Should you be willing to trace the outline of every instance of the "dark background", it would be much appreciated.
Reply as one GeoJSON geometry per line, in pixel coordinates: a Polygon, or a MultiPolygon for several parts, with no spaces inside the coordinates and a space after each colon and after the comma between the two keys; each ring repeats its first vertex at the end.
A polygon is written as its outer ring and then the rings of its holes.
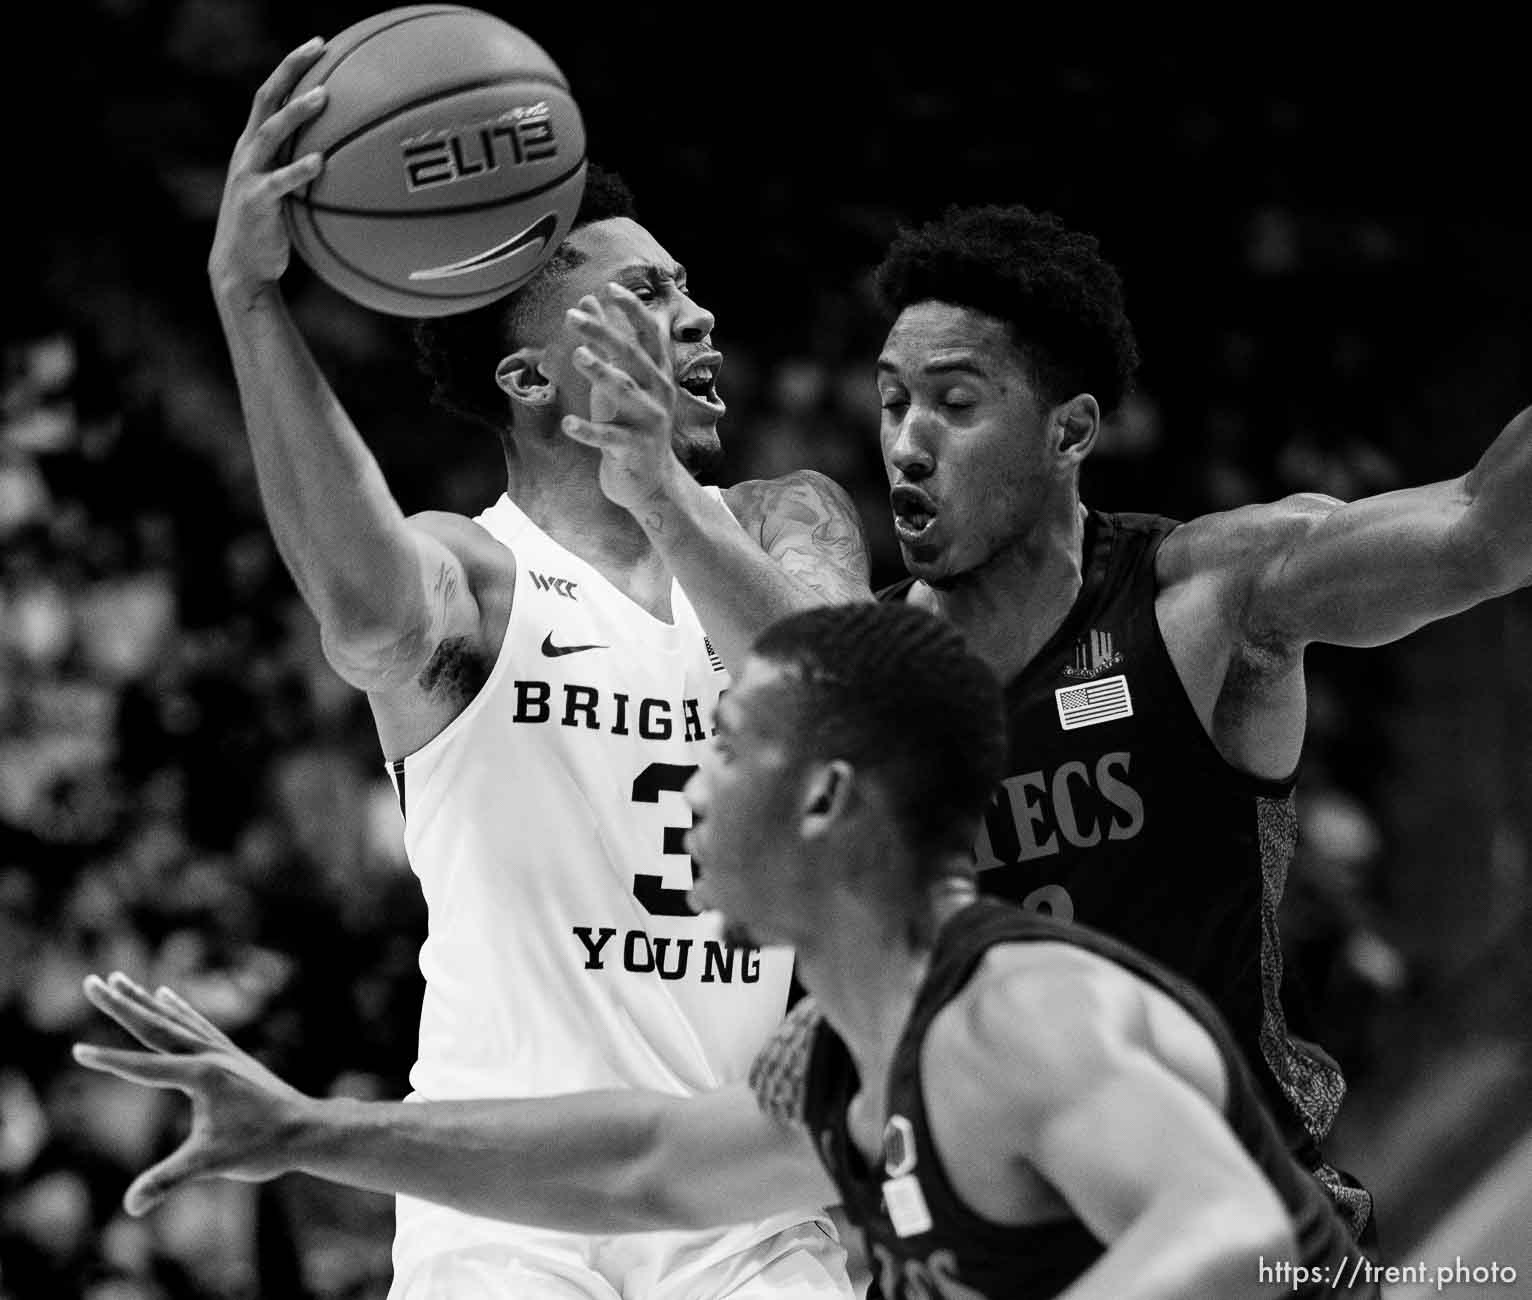
{"type": "MultiPolygon", "coordinates": [[[[73,1069],[68,1042],[110,1036],[77,995],[80,974],[115,967],[180,987],[305,1089],[398,1097],[413,1050],[422,913],[364,705],[330,672],[263,527],[204,269],[224,167],[256,86],[285,51],[312,34],[333,35],[372,6],[214,0],[72,0],[16,15],[7,43],[7,234],[0,504],[0,1297],[378,1296],[387,1284],[388,1203],[292,1178],[263,1191],[221,1184],[184,1193],[153,1220],[130,1223],[114,1209],[128,1173],[175,1141],[180,1105],[73,1069]]],[[[1024,201],[1094,232],[1123,274],[1145,361],[1139,391],[1108,431],[1083,485],[1091,505],[1191,515],[1304,489],[1356,496],[1461,473],[1532,394],[1532,242],[1527,239],[1524,53],[1508,31],[1473,25],[1312,29],[1267,12],[1240,30],[1118,29],[1104,17],[1069,33],[1018,10],[996,19],[958,5],[914,13],[789,8],[620,10],[498,10],[546,46],[572,81],[596,158],[629,179],[645,223],[689,269],[696,296],[718,315],[731,478],[814,464],[847,485],[863,508],[880,582],[897,576],[876,445],[871,363],[882,335],[866,276],[899,223],[933,215],[949,202],[1024,201]]],[[[1354,1085],[1330,1148],[1377,1190],[1387,1254],[1400,1260],[1531,1119],[1527,852],[1532,781],[1532,606],[1523,592],[1376,651],[1313,651],[1310,736],[1300,789],[1304,839],[1283,918],[1289,957],[1354,1085]]],[[[492,442],[427,410],[401,323],[355,309],[295,266],[286,283],[300,321],[406,508],[481,509],[503,476],[492,442]]]]}

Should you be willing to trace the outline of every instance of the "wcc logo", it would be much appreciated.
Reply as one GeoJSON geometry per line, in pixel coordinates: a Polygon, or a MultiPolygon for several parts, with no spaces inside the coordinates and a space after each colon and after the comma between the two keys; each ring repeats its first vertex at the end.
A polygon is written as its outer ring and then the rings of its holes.
{"type": "Polygon", "coordinates": [[[1122,652],[1114,650],[1112,633],[1091,629],[1088,636],[1079,638],[1075,644],[1073,662],[1062,670],[1064,676],[1074,679],[1092,679],[1123,661],[1122,652]]]}
{"type": "Polygon", "coordinates": [[[537,590],[544,591],[551,591],[553,594],[577,601],[576,590],[578,585],[575,581],[560,577],[551,577],[529,570],[530,576],[537,590]]]}
{"type": "Polygon", "coordinates": [[[452,184],[499,170],[503,166],[519,166],[556,157],[558,149],[549,107],[545,100],[511,109],[488,121],[441,128],[402,140],[401,147],[407,189],[411,192],[452,184]]]}

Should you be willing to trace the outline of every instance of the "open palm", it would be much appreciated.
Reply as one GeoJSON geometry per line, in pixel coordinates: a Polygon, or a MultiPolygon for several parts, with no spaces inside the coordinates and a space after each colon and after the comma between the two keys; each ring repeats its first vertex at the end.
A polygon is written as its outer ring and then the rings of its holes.
{"type": "Polygon", "coordinates": [[[124,1206],[131,1215],[143,1215],[183,1182],[217,1175],[243,1181],[263,1181],[293,1169],[289,1153],[282,1152],[280,1140],[310,1100],[242,1050],[174,991],[164,987],[152,995],[120,972],[106,980],[90,975],[84,985],[88,1000],[150,1050],[138,1052],[77,1043],[73,1053],[79,1064],[148,1086],[180,1089],[193,1101],[190,1134],[172,1154],[137,1177],[124,1196],[124,1206]]]}

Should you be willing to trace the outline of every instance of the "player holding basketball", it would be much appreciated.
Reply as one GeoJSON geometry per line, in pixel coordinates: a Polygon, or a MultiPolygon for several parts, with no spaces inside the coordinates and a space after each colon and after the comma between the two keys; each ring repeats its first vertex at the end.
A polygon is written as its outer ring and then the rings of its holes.
{"type": "Polygon", "coordinates": [[[719,734],[688,789],[708,900],[761,938],[793,944],[809,991],[742,1084],[690,1099],[638,1092],[416,1106],[309,1100],[282,1084],[167,990],[152,996],[121,976],[86,983],[89,998],[153,1051],[76,1048],[83,1063],[193,1096],[193,1133],[178,1151],[134,1183],[128,1202],[139,1213],[186,1179],[214,1174],[261,1179],[292,1168],[379,1190],[405,1189],[483,1212],[588,1227],[714,1223],[838,1194],[865,1235],[886,1300],[1272,1296],[1378,1296],[1333,1206],[1291,1158],[1219,1016],[1186,982],[1100,933],[975,896],[970,845],[1006,755],[999,682],[948,624],[908,606],[881,604],[808,611],[767,630],[719,711],[719,734]]]}
{"type": "MultiPolygon", "coordinates": [[[[846,500],[818,475],[704,490],[690,474],[717,452],[719,355],[709,339],[714,319],[688,296],[685,271],[631,216],[625,189],[593,173],[573,232],[538,277],[502,304],[422,329],[440,392],[500,430],[508,469],[507,493],[475,519],[433,512],[406,520],[288,313],[277,283],[291,257],[280,204],[319,172],[315,155],[280,163],[281,144],[323,108],[323,90],[283,102],[323,47],[315,41],[288,56],[259,91],[231,162],[208,269],[235,371],[265,510],[280,552],[320,625],[329,662],[368,698],[405,818],[406,848],[429,905],[429,935],[420,959],[427,983],[413,1086],[418,1097],[445,1098],[642,1086],[685,1095],[740,1077],[785,1010],[792,954],[724,945],[689,907],[683,787],[707,738],[729,663],[759,627],[788,609],[869,595],[859,528],[846,500]]],[[[512,1228],[404,1199],[399,1202],[393,1297],[663,1297],[849,1294],[841,1250],[810,1200],[731,1232],[590,1238],[512,1228]]]]}
{"type": "Polygon", "coordinates": [[[1345,1091],[1337,1065],[1292,1035],[1279,996],[1282,967],[1275,917],[1297,833],[1292,796],[1305,727],[1304,647],[1312,642],[1375,646],[1532,581],[1532,411],[1519,414],[1464,477],[1350,503],[1308,494],[1179,523],[1159,516],[1092,512],[1080,502],[1078,471],[1131,380],[1138,356],[1117,273],[1100,257],[1095,239],[1020,207],[957,210],[894,241],[877,274],[893,323],[877,364],[882,444],[898,541],[911,578],[880,594],[939,613],[958,627],[1004,681],[1013,742],[1007,775],[977,843],[981,888],[1039,911],[1088,923],[1161,961],[1202,988],[1223,1012],[1299,1156],[1325,1181],[1359,1233],[1370,1226],[1371,1197],[1324,1163],[1319,1147],[1345,1091]]]}

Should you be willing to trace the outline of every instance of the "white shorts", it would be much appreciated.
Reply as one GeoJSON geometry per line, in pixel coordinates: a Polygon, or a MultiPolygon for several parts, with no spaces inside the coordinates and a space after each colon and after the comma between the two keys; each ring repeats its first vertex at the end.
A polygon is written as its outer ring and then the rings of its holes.
{"type": "Polygon", "coordinates": [[[795,1223],[763,1238],[740,1237],[749,1229],[639,1233],[597,1237],[509,1227],[495,1238],[422,1254],[410,1263],[395,1255],[395,1277],[387,1300],[724,1300],[856,1300],[847,1272],[846,1255],[828,1219],[795,1223]],[[732,1251],[730,1237],[741,1242],[732,1251]]]}

